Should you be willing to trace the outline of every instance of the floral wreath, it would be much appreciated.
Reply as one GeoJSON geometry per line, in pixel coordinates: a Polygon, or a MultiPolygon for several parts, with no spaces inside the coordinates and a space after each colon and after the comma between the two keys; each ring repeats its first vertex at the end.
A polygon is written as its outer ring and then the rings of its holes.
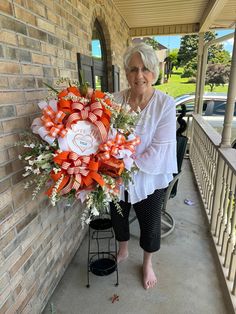
{"type": "Polygon", "coordinates": [[[118,211],[122,214],[118,204],[119,198],[119,188],[121,184],[127,185],[132,178],[132,173],[138,169],[132,164],[136,146],[140,143],[140,139],[134,133],[134,129],[139,117],[139,113],[133,112],[128,104],[123,106],[114,102],[113,95],[89,88],[87,83],[84,83],[80,75],[80,82],[72,82],[68,79],[59,79],[56,85],[68,86],[59,91],[46,84],[51,90],[50,96],[44,101],[39,102],[38,106],[42,111],[42,116],[34,119],[31,128],[33,133],[25,134],[25,138],[17,144],[25,146],[26,151],[18,157],[26,162],[24,177],[31,176],[30,180],[26,183],[25,188],[36,185],[33,192],[34,199],[42,188],[47,186],[47,194],[53,206],[63,197],[80,200],[87,205],[82,215],[82,225],[90,222],[93,217],[108,211],[110,201],[115,202],[118,211]]]}

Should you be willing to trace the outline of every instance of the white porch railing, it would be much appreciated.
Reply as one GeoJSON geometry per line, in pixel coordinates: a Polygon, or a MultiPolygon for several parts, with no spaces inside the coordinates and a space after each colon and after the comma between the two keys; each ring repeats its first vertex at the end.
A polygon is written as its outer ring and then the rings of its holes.
{"type": "Polygon", "coordinates": [[[190,147],[190,159],[195,177],[211,229],[211,233],[213,238],[229,293],[232,303],[235,309],[236,291],[236,245],[235,241],[236,223],[236,150],[231,148],[219,148],[221,137],[202,117],[201,115],[193,114],[190,147]]]}

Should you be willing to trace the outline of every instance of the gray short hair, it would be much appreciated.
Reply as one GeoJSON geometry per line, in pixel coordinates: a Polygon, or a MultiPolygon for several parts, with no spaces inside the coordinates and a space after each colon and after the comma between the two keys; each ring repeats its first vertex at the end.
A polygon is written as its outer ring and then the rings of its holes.
{"type": "Polygon", "coordinates": [[[123,59],[124,61],[124,66],[126,73],[129,69],[129,65],[131,57],[136,53],[139,53],[142,60],[146,68],[154,74],[154,78],[153,83],[155,83],[159,76],[159,61],[156,53],[152,46],[149,45],[142,42],[134,45],[127,48],[126,53],[125,51],[123,59]]]}

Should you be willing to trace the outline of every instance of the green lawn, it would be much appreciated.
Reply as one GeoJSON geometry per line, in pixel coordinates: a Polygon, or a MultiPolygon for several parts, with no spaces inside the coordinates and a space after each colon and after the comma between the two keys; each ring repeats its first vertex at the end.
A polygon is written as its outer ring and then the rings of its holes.
{"type": "MultiPolygon", "coordinates": [[[[195,92],[195,86],[197,86],[193,83],[188,83],[188,78],[181,78],[182,70],[180,67],[178,70],[175,70],[169,79],[168,83],[165,83],[161,85],[155,86],[155,88],[167,93],[174,98],[184,94],[193,93],[195,92]]],[[[215,87],[214,92],[227,92],[227,90],[228,86],[226,85],[224,86],[219,86],[215,87]]],[[[210,91],[209,86],[205,86],[205,91],[210,91]]]]}

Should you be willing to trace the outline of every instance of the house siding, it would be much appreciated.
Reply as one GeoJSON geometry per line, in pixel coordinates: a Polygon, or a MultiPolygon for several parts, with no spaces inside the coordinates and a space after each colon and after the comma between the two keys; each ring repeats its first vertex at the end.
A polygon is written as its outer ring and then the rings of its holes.
{"type": "Polygon", "coordinates": [[[36,199],[32,200],[32,190],[24,190],[26,179],[22,177],[24,164],[18,159],[21,149],[15,146],[21,132],[30,129],[31,122],[39,113],[37,103],[45,98],[48,94],[43,82],[54,85],[58,78],[63,77],[78,79],[77,58],[77,53],[91,55],[91,40],[93,23],[97,17],[103,29],[107,47],[107,54],[109,89],[112,90],[112,77],[111,73],[112,65],[117,65],[121,68],[120,76],[121,88],[126,88],[125,76],[122,67],[122,56],[129,39],[129,29],[111,1],[44,0],[38,1],[16,0],[11,1],[1,0],[0,5],[0,150],[1,157],[0,162],[0,314],[21,313],[41,313],[53,291],[82,241],[87,229],[82,230],[80,220],[82,209],[81,203],[75,202],[69,207],[65,199],[53,207],[45,196],[43,192],[38,195],[36,199]]]}

